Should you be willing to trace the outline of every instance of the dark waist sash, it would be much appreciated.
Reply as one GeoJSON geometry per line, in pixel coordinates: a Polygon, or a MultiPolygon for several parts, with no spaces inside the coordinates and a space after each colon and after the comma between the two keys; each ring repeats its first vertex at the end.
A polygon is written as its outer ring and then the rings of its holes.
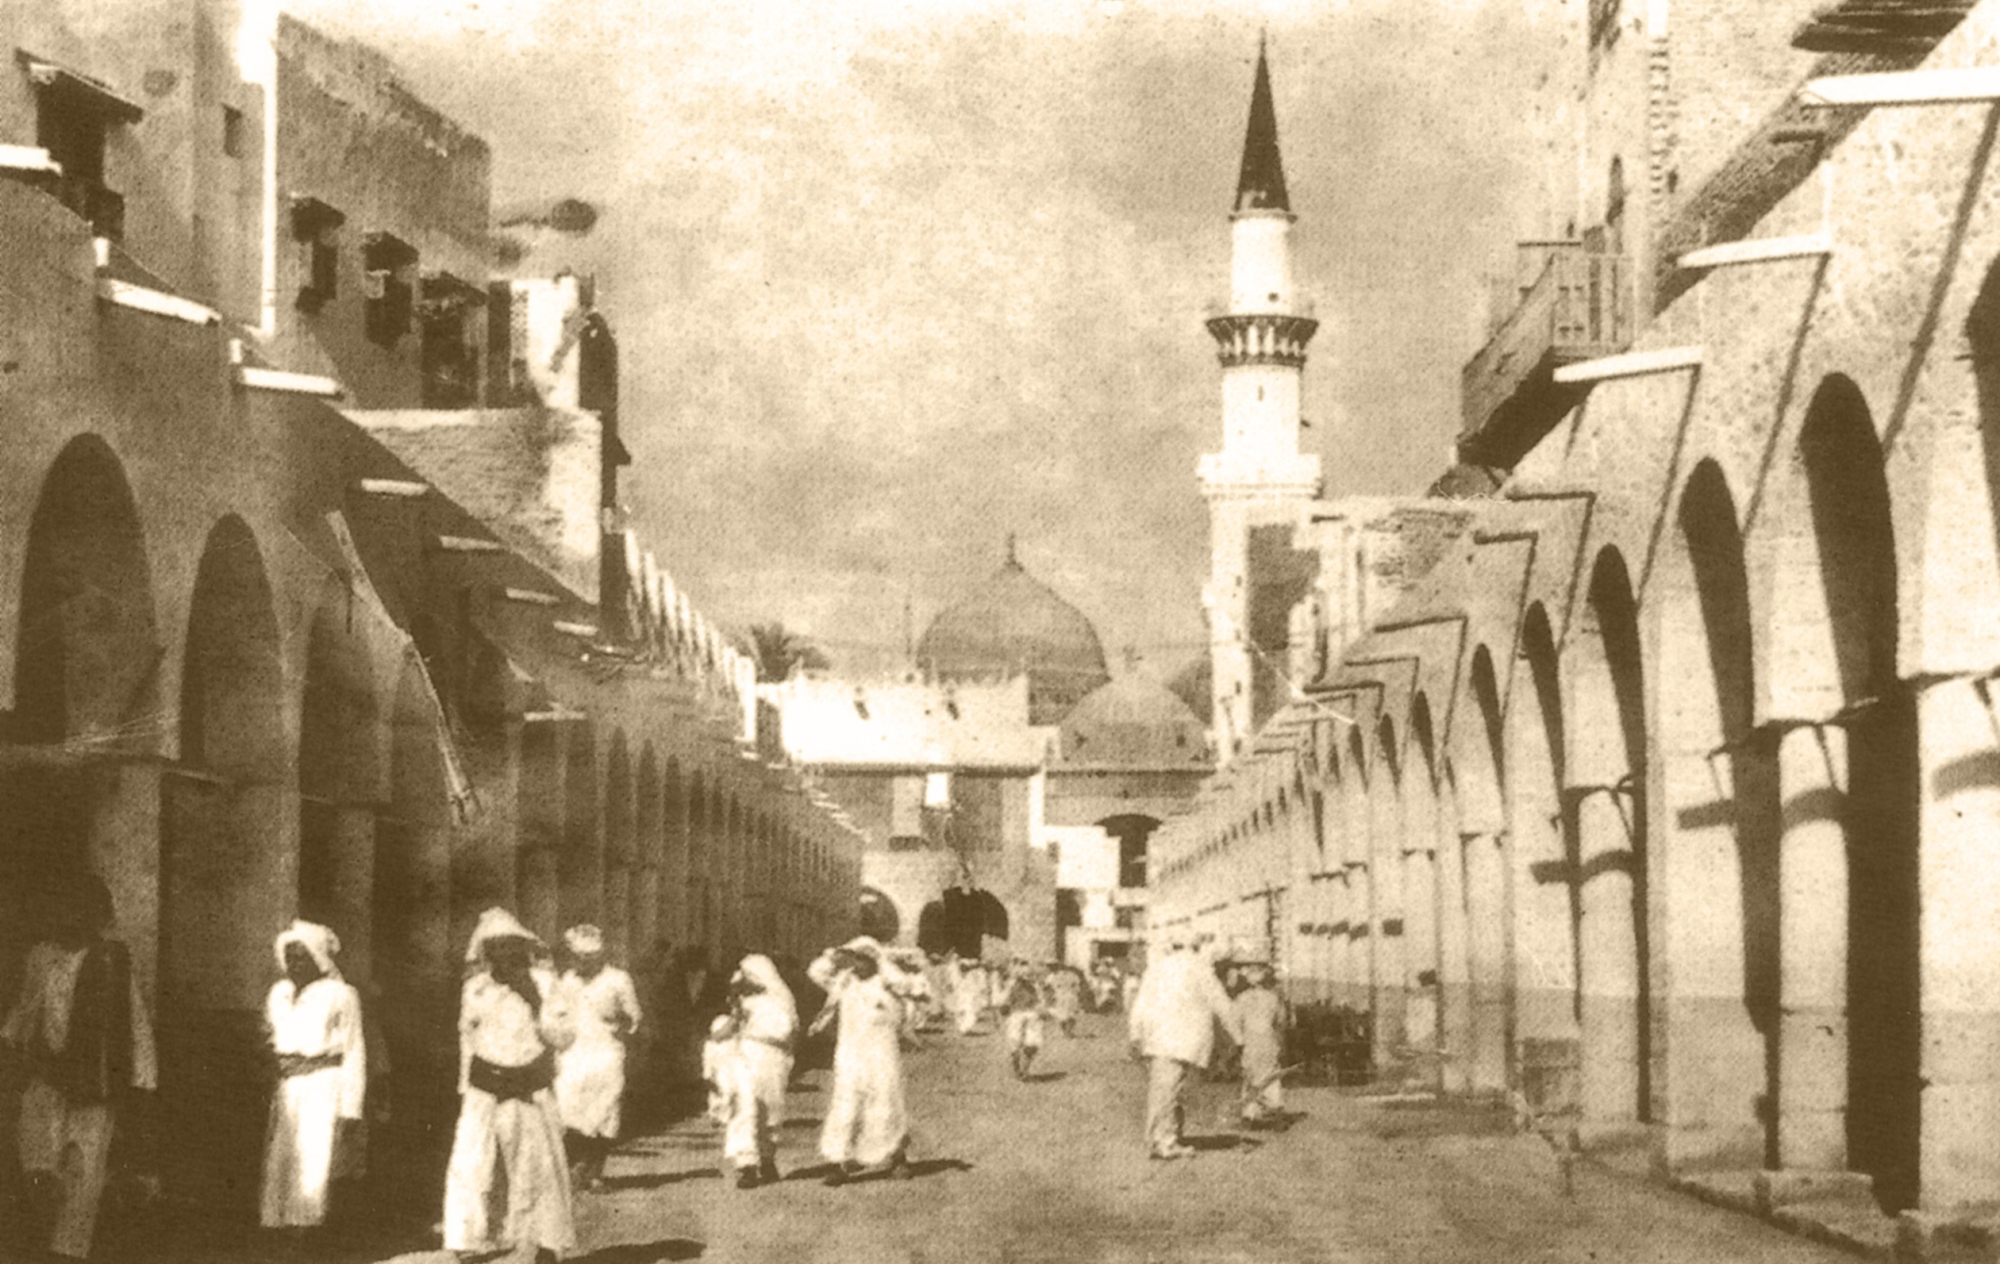
{"type": "Polygon", "coordinates": [[[292,1078],[312,1074],[318,1071],[340,1067],[344,1061],[344,1054],[336,1052],[314,1055],[292,1054],[281,1053],[277,1055],[278,1074],[282,1078],[292,1078]]]}
{"type": "Polygon", "coordinates": [[[513,1067],[499,1065],[477,1057],[472,1058],[468,1078],[470,1087],[489,1094],[500,1100],[531,1100],[536,1093],[553,1086],[555,1076],[555,1062],[552,1052],[545,1050],[536,1060],[523,1066],[513,1067]]]}
{"type": "Polygon", "coordinates": [[[758,1043],[777,1049],[788,1054],[792,1052],[793,1044],[790,1039],[776,1039],[747,1033],[743,1033],[743,1038],[758,1043]]]}

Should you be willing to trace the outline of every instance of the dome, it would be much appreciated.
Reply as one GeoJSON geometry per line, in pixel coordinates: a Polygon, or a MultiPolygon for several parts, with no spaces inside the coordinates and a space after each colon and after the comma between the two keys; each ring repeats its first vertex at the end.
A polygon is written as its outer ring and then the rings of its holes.
{"type": "Polygon", "coordinates": [[[1101,643],[1088,618],[1019,566],[1010,546],[1007,562],[973,593],[941,612],[924,632],[915,650],[919,664],[941,680],[989,679],[1024,673],[1028,679],[1031,724],[1056,724],[1076,703],[1110,679],[1101,643]]]}
{"type": "Polygon", "coordinates": [[[1100,687],[1078,703],[1062,723],[1060,751],[1065,762],[1097,765],[1190,766],[1208,763],[1206,727],[1184,701],[1164,685],[1143,674],[1129,674],[1100,687]]]}

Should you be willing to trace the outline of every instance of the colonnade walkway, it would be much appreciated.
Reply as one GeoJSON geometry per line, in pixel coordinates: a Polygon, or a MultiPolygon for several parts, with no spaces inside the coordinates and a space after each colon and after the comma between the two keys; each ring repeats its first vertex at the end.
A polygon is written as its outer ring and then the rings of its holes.
{"type": "MultiPolygon", "coordinates": [[[[1398,1108],[1350,1089],[1302,1088],[1288,1095],[1287,1108],[1301,1114],[1285,1132],[1242,1133],[1233,1127],[1234,1085],[1198,1084],[1192,1096],[1187,1129],[1200,1154],[1184,1162],[1149,1162],[1138,1139],[1145,1071],[1127,1057],[1122,1020],[1087,1017],[1073,1041],[1054,1032],[1030,1083],[1012,1078],[999,1035],[926,1034],[907,1058],[916,1176],[908,1181],[870,1178],[836,1189],[823,1185],[815,1151],[827,1072],[806,1072],[794,1093],[781,1147],[782,1184],[743,1192],[722,1177],[715,1128],[700,1116],[625,1142],[610,1162],[606,1191],[579,1197],[580,1259],[592,1264],[649,1264],[670,1260],[878,1264],[1243,1264],[1297,1261],[1405,1264],[1482,1261],[1821,1264],[1857,1258],[1624,1174],[1580,1162],[1567,1198],[1552,1151],[1538,1136],[1513,1132],[1507,1112],[1464,1107],[1398,1108]]],[[[207,1244],[199,1259],[227,1264],[286,1259],[311,1264],[452,1264],[453,1257],[391,1228],[390,1208],[379,1208],[376,1242],[285,1255],[261,1235],[207,1244]]]]}

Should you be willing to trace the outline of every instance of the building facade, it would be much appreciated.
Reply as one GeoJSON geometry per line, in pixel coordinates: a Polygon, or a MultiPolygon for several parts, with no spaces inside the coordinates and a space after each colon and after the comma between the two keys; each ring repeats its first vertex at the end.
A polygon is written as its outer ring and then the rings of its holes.
{"type": "Polygon", "coordinates": [[[1531,6],[1551,49],[1539,151],[1521,155],[1551,189],[1512,305],[1465,369],[1461,460],[1505,477],[1496,495],[1437,504],[1464,521],[1393,602],[1325,654],[1297,699],[1156,840],[1154,921],[1188,934],[1268,934],[1297,994],[1370,1013],[1379,1073],[1438,1088],[1520,1092],[1549,1116],[1573,1119],[1586,1148],[1773,1211],[1807,1192],[1902,1220],[1913,1250],[2000,1197],[2000,955],[1990,930],[2000,812],[2000,741],[1990,682],[2000,661],[1996,475],[2000,222],[1991,161],[2000,6],[1597,0],[1587,6],[1531,6]]]}
{"type": "Polygon", "coordinates": [[[619,955],[652,966],[669,946],[716,958],[754,947],[801,956],[852,930],[862,861],[857,834],[812,802],[795,772],[758,756],[750,667],[601,506],[617,499],[616,353],[602,319],[570,285],[570,390],[500,388],[487,377],[487,303],[516,284],[489,263],[485,145],[418,102],[374,54],[228,0],[158,0],[154,3],[9,5],[0,11],[16,56],[0,88],[0,404],[9,433],[0,473],[0,991],[11,995],[46,892],[85,870],[106,880],[161,1042],[160,1124],[177,1140],[166,1193],[222,1217],[249,1217],[269,1087],[260,1018],[273,936],[297,915],[333,925],[394,1071],[370,1087],[394,1104],[384,1176],[440,1181],[456,1072],[454,1013],[465,940],[482,908],[508,904],[545,939],[582,920],[601,923],[619,955]]]}

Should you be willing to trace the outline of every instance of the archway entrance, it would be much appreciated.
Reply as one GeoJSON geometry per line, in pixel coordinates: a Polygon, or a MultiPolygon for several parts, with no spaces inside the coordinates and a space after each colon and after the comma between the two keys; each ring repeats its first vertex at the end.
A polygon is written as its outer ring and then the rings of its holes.
{"type": "Polygon", "coordinates": [[[280,632],[258,542],[242,520],[229,516],[212,529],[198,569],[189,619],[181,697],[181,763],[163,786],[161,958],[159,987],[160,1101],[165,1135],[178,1139],[175,1160],[163,1173],[170,1192],[233,1218],[247,1218],[253,1210],[267,1102],[262,1003],[273,974],[270,940],[296,907],[297,879],[293,753],[285,728],[280,632]]]}

